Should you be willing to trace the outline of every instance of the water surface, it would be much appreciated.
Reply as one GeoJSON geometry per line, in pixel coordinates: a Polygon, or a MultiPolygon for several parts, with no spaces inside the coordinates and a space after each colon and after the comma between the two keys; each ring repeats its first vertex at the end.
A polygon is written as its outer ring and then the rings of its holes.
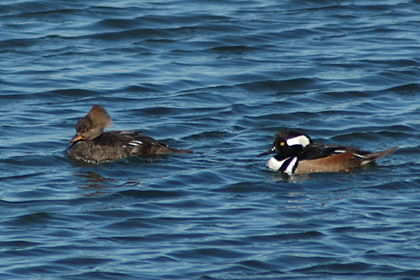
{"type": "Polygon", "coordinates": [[[0,209],[3,214],[0,223],[0,276],[5,279],[246,279],[411,279],[420,277],[419,230],[420,201],[419,150],[420,3],[416,1],[191,1],[47,1],[3,1],[0,5],[0,121],[0,209]],[[268,149],[278,128],[297,128],[319,141],[357,146],[367,150],[377,150],[398,145],[399,150],[375,164],[349,173],[307,175],[288,178],[267,170],[264,159],[255,156],[268,149]],[[139,130],[174,147],[196,150],[194,154],[166,156],[150,159],[131,159],[98,165],[79,162],[65,156],[66,142],[75,134],[74,125],[94,104],[103,105],[113,117],[115,130],[139,130]]]}

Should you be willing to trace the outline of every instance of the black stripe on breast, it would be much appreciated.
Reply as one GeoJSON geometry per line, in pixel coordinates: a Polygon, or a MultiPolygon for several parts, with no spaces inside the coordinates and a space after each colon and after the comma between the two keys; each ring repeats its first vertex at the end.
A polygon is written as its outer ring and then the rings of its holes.
{"type": "Polygon", "coordinates": [[[295,171],[297,167],[298,159],[297,161],[296,157],[291,157],[285,161],[280,168],[279,171],[286,172],[286,171],[290,165],[291,164],[293,164],[292,168],[292,173],[291,171],[292,175],[295,171]],[[296,161],[293,163],[293,162],[296,158],[296,161]]]}

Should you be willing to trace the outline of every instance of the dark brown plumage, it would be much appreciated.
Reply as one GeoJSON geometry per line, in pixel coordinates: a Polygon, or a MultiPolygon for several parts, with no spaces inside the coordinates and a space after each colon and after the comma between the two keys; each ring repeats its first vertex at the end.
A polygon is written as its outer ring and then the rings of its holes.
{"type": "Polygon", "coordinates": [[[157,155],[177,153],[179,154],[192,153],[192,150],[180,150],[167,147],[164,143],[157,141],[152,138],[141,134],[135,131],[114,131],[104,132],[104,128],[110,126],[112,121],[105,109],[98,105],[94,105],[88,114],[77,122],[76,127],[76,135],[68,142],[72,144],[66,152],[71,156],[77,159],[98,163],[102,162],[119,160],[130,156],[147,157],[157,155]]]}

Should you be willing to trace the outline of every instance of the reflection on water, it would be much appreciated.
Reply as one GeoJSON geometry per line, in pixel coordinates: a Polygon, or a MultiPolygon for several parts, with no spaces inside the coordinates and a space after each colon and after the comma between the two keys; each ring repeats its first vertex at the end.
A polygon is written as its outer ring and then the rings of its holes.
{"type": "Polygon", "coordinates": [[[85,179],[79,183],[79,188],[84,189],[91,189],[95,191],[94,193],[86,194],[90,196],[98,195],[102,195],[106,193],[111,193],[117,190],[117,188],[128,187],[136,187],[140,185],[140,182],[136,181],[128,181],[124,183],[120,183],[116,180],[110,178],[106,178],[97,173],[90,171],[80,171],[73,176],[85,179]]]}

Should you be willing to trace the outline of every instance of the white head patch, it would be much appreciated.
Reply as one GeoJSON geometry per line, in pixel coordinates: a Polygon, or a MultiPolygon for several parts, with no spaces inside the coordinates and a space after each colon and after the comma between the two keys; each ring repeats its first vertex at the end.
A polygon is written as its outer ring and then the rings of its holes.
{"type": "Polygon", "coordinates": [[[310,140],[307,136],[303,135],[300,135],[295,137],[287,139],[286,141],[289,146],[298,145],[302,145],[304,147],[310,144],[310,140]]]}

